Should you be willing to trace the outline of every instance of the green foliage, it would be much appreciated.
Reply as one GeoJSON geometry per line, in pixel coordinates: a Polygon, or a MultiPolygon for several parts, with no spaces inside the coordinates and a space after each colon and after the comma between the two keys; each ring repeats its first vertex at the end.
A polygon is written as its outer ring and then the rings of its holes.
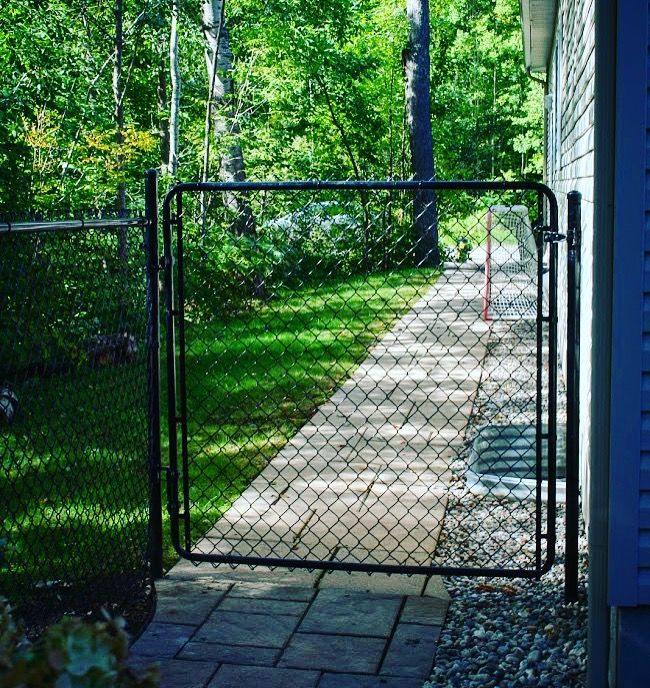
{"type": "Polygon", "coordinates": [[[265,283],[269,282],[274,270],[284,257],[281,248],[268,241],[258,240],[252,237],[235,235],[227,228],[212,227],[202,238],[199,226],[190,226],[186,240],[189,246],[188,258],[192,262],[194,280],[186,287],[186,297],[188,304],[188,318],[195,319],[230,318],[254,305],[255,278],[265,283]],[[220,285],[215,293],[214,284],[220,285]]]}
{"type": "Polygon", "coordinates": [[[114,20],[112,4],[93,0],[50,0],[43,2],[13,0],[0,11],[0,67],[4,76],[0,92],[0,212],[43,211],[113,206],[117,183],[125,180],[134,198],[138,198],[143,167],[157,164],[156,101],[157,54],[165,26],[157,20],[164,4],[160,0],[127,3],[124,67],[128,85],[124,100],[126,113],[125,144],[117,155],[113,114],[112,67],[114,20]]]}
{"type": "MultiPolygon", "coordinates": [[[[134,0],[125,4],[124,84],[125,143],[116,145],[111,63],[114,18],[111,4],[93,0],[11,0],[0,14],[0,189],[0,212],[113,205],[117,183],[126,182],[131,206],[141,197],[141,177],[144,167],[160,165],[160,125],[169,112],[169,75],[166,88],[158,88],[168,69],[169,4],[160,0],[134,0]]],[[[408,36],[404,0],[226,0],[226,13],[234,59],[235,96],[223,104],[224,113],[235,112],[249,179],[323,178],[408,178],[410,174],[408,139],[405,132],[402,54],[408,36]]],[[[542,91],[524,73],[518,0],[431,0],[431,86],[435,159],[438,178],[540,178],[542,156],[542,91]]],[[[180,22],[181,98],[179,179],[198,180],[201,170],[207,82],[199,3],[183,2],[180,22]]],[[[231,142],[227,133],[216,132],[211,148],[212,178],[218,174],[220,158],[231,142]]]]}
{"type": "Polygon", "coordinates": [[[486,179],[497,178],[540,179],[543,132],[542,90],[540,85],[529,80],[523,66],[519,4],[516,0],[439,0],[432,11],[432,107],[435,154],[438,175],[442,178],[486,179]]]}
{"type": "Polygon", "coordinates": [[[0,329],[5,335],[4,344],[0,344],[0,377],[10,377],[8,368],[18,371],[29,365],[37,366],[42,363],[76,364],[88,365],[88,358],[85,348],[92,337],[140,329],[141,316],[140,303],[133,302],[142,295],[143,253],[140,248],[141,234],[134,229],[125,239],[126,258],[119,257],[119,238],[117,232],[73,232],[44,235],[7,234],[0,237],[0,247],[6,259],[2,265],[0,285],[0,329]]]}
{"type": "Polygon", "coordinates": [[[402,0],[360,0],[356,2],[337,0],[307,3],[291,0],[271,2],[263,9],[254,0],[234,0],[231,12],[233,22],[232,43],[239,56],[240,82],[246,81],[243,112],[248,113],[242,126],[249,173],[258,178],[344,178],[357,176],[366,177],[393,177],[402,135],[403,92],[401,54],[406,38],[406,25],[402,0]]]}
{"type": "Polygon", "coordinates": [[[5,688],[50,688],[54,686],[58,688],[154,688],[158,686],[159,672],[153,667],[140,676],[127,667],[128,649],[128,638],[124,630],[124,620],[106,617],[104,621],[88,624],[76,618],[66,617],[52,626],[34,643],[30,643],[15,623],[6,600],[0,598],[0,687],[5,688]]]}

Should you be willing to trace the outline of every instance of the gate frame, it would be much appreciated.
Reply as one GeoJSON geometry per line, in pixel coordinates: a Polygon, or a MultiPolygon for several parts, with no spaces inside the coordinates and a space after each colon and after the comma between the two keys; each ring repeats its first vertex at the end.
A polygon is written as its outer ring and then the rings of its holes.
{"type": "Polygon", "coordinates": [[[559,232],[558,202],[554,193],[547,185],[538,182],[460,181],[307,181],[263,182],[188,182],[176,184],[166,194],[162,206],[164,283],[166,332],[167,412],[169,443],[169,465],[163,468],[166,474],[167,500],[172,546],[181,558],[197,563],[261,566],[298,569],[417,575],[474,576],[537,579],[549,571],[555,562],[556,538],[558,319],[557,286],[558,262],[558,243],[567,237],[559,232]],[[190,525],[188,430],[184,311],[183,211],[182,197],[184,193],[203,193],[277,191],[416,191],[425,189],[435,191],[529,191],[537,193],[539,218],[534,225],[537,240],[536,401],[536,437],[535,568],[466,567],[376,564],[236,555],[207,554],[192,551],[190,525]],[[543,328],[548,323],[548,389],[547,432],[543,433],[543,328]],[[543,532],[542,469],[542,445],[546,440],[548,449],[547,504],[547,529],[543,532]],[[548,314],[544,315],[544,251],[548,243],[548,314]],[[179,500],[179,425],[181,429],[181,468],[183,472],[183,512],[179,500]],[[176,306],[174,286],[174,266],[177,270],[178,301],[176,306]],[[176,262],[172,251],[173,227],[178,251],[176,262]],[[180,527],[182,518],[185,546],[181,546],[180,527]],[[546,540],[546,556],[542,562],[542,543],[546,540]],[[178,375],[176,364],[178,340],[178,375]],[[179,324],[177,341],[176,320],[179,324]]]}

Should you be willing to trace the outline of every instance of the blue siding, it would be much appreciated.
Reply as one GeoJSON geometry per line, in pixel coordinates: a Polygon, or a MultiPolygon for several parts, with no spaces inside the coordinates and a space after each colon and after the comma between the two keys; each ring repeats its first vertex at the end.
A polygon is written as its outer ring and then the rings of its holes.
{"type": "Polygon", "coordinates": [[[650,656],[650,606],[618,610],[617,633],[618,641],[616,649],[616,678],[615,685],[619,688],[647,688],[650,684],[650,666],[647,661],[650,656]]]}
{"type": "Polygon", "coordinates": [[[650,436],[644,429],[650,425],[650,328],[648,306],[650,299],[650,17],[649,4],[645,6],[646,14],[645,22],[646,102],[645,123],[646,137],[645,163],[646,177],[644,249],[644,291],[643,314],[642,361],[643,376],[642,393],[643,432],[639,465],[639,538],[638,561],[638,604],[650,604],[650,436]]]}
{"type": "Polygon", "coordinates": [[[640,2],[618,2],[618,32],[617,61],[617,105],[615,195],[612,385],[609,562],[609,603],[616,606],[632,606],[650,602],[650,486],[648,479],[650,468],[650,132],[648,127],[650,102],[649,4],[640,2]]]}

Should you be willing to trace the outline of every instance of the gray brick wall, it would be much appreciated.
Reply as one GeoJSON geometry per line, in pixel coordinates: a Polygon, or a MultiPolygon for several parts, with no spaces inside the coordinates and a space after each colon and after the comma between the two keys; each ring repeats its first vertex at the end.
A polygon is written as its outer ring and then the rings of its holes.
{"type": "MultiPolygon", "coordinates": [[[[566,228],[566,200],[568,192],[575,190],[582,192],[583,241],[581,255],[582,266],[581,285],[583,304],[581,319],[581,395],[580,467],[584,517],[588,522],[589,438],[589,420],[591,357],[591,327],[592,311],[590,304],[593,271],[592,254],[594,199],[594,45],[595,28],[594,0],[561,0],[551,63],[547,75],[549,96],[546,100],[546,182],[558,196],[561,226],[566,228]]],[[[560,249],[559,275],[560,323],[560,351],[566,351],[566,246],[560,249]]]]}

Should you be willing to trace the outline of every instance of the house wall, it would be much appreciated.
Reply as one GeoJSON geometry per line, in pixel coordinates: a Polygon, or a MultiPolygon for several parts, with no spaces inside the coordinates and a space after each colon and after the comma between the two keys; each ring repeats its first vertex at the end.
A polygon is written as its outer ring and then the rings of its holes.
{"type": "MultiPolygon", "coordinates": [[[[546,126],[546,152],[545,181],[557,195],[560,214],[560,232],[566,232],[567,210],[567,193],[577,189],[582,195],[581,293],[587,296],[592,293],[593,277],[594,159],[594,124],[595,0],[560,0],[554,42],[547,74],[547,96],[545,100],[546,126]]],[[[590,387],[592,342],[591,335],[592,309],[584,306],[581,311],[580,370],[580,475],[583,515],[588,526],[589,519],[589,486],[590,387]]],[[[561,355],[566,358],[566,245],[560,243],[559,274],[559,330],[561,355]]]]}
{"type": "Polygon", "coordinates": [[[590,607],[590,688],[639,688],[650,684],[650,449],[650,2],[646,0],[561,0],[556,30],[556,41],[548,73],[549,105],[547,116],[547,180],[557,193],[564,218],[566,214],[566,193],[573,187],[583,193],[582,294],[581,466],[584,506],[588,509],[589,455],[610,471],[591,475],[594,499],[590,540],[590,606],[596,591],[607,590],[597,602],[609,611],[610,657],[592,656],[596,647],[603,656],[607,652],[599,630],[605,630],[607,615],[590,607]],[[594,205],[597,203],[598,275],[605,280],[593,281],[594,205]],[[589,389],[592,384],[596,390],[608,389],[608,403],[591,407],[589,389]],[[598,72],[594,71],[594,11],[599,12],[598,72]],[[598,178],[594,187],[594,120],[598,117],[598,178]],[[602,440],[590,447],[587,439],[591,412],[596,419],[591,435],[602,440]],[[606,553],[607,565],[593,567],[601,549],[606,553]],[[591,340],[592,322],[601,337],[591,340]],[[611,316],[611,329],[599,326],[611,316]],[[613,152],[614,163],[602,163],[613,152]],[[594,99],[596,75],[600,88],[594,99]],[[602,46],[611,40],[612,52],[602,46]],[[615,96],[606,84],[614,82],[615,96]],[[601,189],[601,196],[594,197],[594,188],[601,189]],[[597,363],[592,377],[591,358],[597,363]]]}
{"type": "MultiPolygon", "coordinates": [[[[615,688],[634,688],[650,685],[650,492],[650,112],[650,6],[648,0],[617,2],[615,80],[616,84],[614,140],[613,203],[613,226],[598,227],[598,232],[612,231],[611,342],[611,390],[609,464],[608,602],[612,609],[612,630],[614,634],[610,687],[615,688]]],[[[596,303],[600,285],[596,283],[594,299],[596,303]]]]}
{"type": "Polygon", "coordinates": [[[649,5],[647,1],[630,3],[619,2],[617,55],[614,196],[612,318],[610,482],[609,529],[609,602],[617,607],[650,604],[650,126],[648,119],[650,99],[649,5]]]}

